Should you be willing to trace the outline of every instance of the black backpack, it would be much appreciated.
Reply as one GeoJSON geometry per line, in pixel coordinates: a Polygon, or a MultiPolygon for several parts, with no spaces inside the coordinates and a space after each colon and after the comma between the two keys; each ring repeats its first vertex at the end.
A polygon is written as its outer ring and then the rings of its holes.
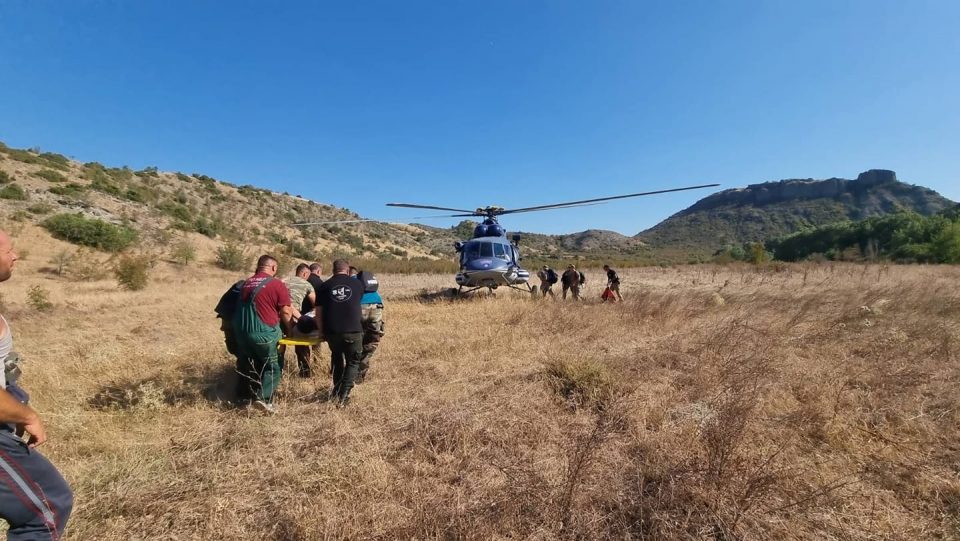
{"type": "Polygon", "coordinates": [[[229,320],[233,315],[236,309],[241,293],[242,287],[246,280],[240,280],[222,295],[215,309],[218,318],[229,320]]]}
{"type": "Polygon", "coordinates": [[[579,283],[581,286],[585,284],[586,279],[584,274],[581,270],[579,273],[579,283]]]}
{"type": "Polygon", "coordinates": [[[557,283],[559,279],[555,270],[549,267],[546,271],[547,282],[551,284],[557,283]]]}
{"type": "Polygon", "coordinates": [[[357,276],[361,281],[364,285],[364,293],[374,292],[378,291],[379,283],[377,279],[374,274],[368,271],[361,271],[357,276]]]}

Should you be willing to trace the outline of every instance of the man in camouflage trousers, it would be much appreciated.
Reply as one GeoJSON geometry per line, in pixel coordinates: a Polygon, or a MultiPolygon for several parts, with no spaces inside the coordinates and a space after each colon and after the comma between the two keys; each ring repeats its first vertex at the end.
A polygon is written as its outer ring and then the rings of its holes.
{"type": "Polygon", "coordinates": [[[364,284],[364,294],[361,300],[361,318],[363,329],[363,335],[362,356],[360,362],[360,369],[355,383],[363,383],[370,367],[370,360],[378,347],[381,339],[384,334],[383,309],[383,301],[378,291],[378,282],[375,276],[370,272],[360,271],[357,276],[364,284]]]}

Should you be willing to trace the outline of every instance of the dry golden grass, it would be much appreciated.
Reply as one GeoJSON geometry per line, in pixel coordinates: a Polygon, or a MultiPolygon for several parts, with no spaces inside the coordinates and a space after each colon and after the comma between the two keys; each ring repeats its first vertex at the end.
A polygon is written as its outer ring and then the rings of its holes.
{"type": "Polygon", "coordinates": [[[337,411],[312,398],[328,379],[298,380],[287,373],[275,418],[229,406],[233,376],[211,307],[236,276],[201,264],[182,270],[161,263],[145,292],[121,292],[113,281],[74,283],[38,271],[56,246],[42,239],[18,239],[32,252],[0,290],[20,351],[29,359],[24,380],[52,433],[45,450],[76,489],[76,510],[67,532],[70,539],[556,539],[948,539],[960,537],[960,396],[958,390],[960,268],[804,265],[768,269],[703,267],[622,270],[625,304],[599,304],[603,276],[589,272],[584,304],[533,301],[520,293],[467,301],[424,302],[420,293],[450,286],[449,275],[381,276],[387,304],[387,333],[368,381],[357,388],[350,409],[337,411]],[[25,292],[36,283],[50,291],[54,312],[30,313],[25,292]]]}

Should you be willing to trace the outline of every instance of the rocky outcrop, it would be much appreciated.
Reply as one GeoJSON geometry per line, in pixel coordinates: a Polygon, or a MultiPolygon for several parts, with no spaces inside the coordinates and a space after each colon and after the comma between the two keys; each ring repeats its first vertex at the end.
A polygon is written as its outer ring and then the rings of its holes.
{"type": "Polygon", "coordinates": [[[856,220],[903,210],[929,215],[951,208],[955,204],[931,189],[898,181],[895,171],[875,169],[861,173],[855,180],[832,178],[823,180],[793,179],[750,185],[744,188],[727,190],[711,195],[637,236],[655,249],[672,249],[694,254],[709,254],[725,246],[741,245],[746,242],[764,241],[810,227],[846,220],[856,220]]]}
{"type": "Polygon", "coordinates": [[[780,202],[829,198],[838,198],[846,194],[859,194],[881,184],[898,183],[895,171],[877,169],[873,169],[862,173],[854,180],[832,178],[823,180],[805,179],[790,179],[750,185],[744,188],[724,190],[701,200],[683,212],[685,213],[724,207],[753,206],[762,206],[780,202]]]}

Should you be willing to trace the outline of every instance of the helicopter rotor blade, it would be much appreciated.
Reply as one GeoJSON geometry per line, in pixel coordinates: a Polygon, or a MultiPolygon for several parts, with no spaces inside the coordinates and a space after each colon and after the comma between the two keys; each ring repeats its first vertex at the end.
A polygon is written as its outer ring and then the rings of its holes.
{"type": "MultiPolygon", "coordinates": [[[[294,223],[289,225],[294,227],[303,226],[334,225],[341,224],[364,223],[368,223],[372,222],[379,223],[401,225],[409,225],[409,222],[400,222],[372,219],[351,219],[349,220],[338,220],[294,223]]],[[[454,217],[459,215],[434,215],[430,216],[411,217],[410,220],[433,219],[454,217]]]]}
{"type": "Polygon", "coordinates": [[[387,203],[386,206],[396,207],[411,208],[449,211],[463,213],[469,213],[470,217],[476,215],[475,211],[468,210],[435,206],[423,205],[400,203],[387,203]]]}
{"type": "Polygon", "coordinates": [[[615,200],[658,194],[720,186],[719,183],[693,186],[653,191],[584,200],[522,208],[504,210],[497,213],[498,215],[538,211],[589,205],[599,203],[615,200]]]}

